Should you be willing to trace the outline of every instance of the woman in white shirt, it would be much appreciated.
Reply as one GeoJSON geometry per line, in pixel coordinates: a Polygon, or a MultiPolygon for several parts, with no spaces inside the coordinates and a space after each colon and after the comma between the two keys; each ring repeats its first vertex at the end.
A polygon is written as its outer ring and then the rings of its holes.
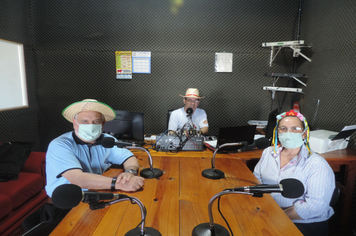
{"type": "Polygon", "coordinates": [[[282,207],[284,211],[304,235],[328,235],[328,219],[335,213],[329,204],[335,187],[335,177],[331,168],[324,158],[313,152],[309,146],[309,127],[307,121],[301,113],[292,110],[283,113],[277,116],[277,123],[274,132],[272,146],[265,149],[260,160],[257,164],[254,170],[254,174],[259,181],[263,184],[278,184],[282,179],[291,178],[297,179],[303,183],[304,187],[304,193],[301,197],[292,199],[283,197],[280,193],[275,193],[271,194],[277,203],[282,207]]]}

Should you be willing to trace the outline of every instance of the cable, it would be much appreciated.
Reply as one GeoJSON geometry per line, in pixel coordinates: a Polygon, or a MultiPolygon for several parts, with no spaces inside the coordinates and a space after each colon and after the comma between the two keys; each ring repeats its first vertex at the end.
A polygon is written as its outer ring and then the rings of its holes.
{"type": "Polygon", "coordinates": [[[191,141],[198,150],[199,148],[196,144],[196,143],[191,140],[188,135],[188,134],[187,132],[187,136],[189,140],[190,141],[191,141]]]}
{"type": "Polygon", "coordinates": [[[223,215],[220,209],[220,201],[221,195],[218,199],[217,206],[218,204],[218,211],[228,227],[231,234],[231,236],[235,236],[234,235],[231,228],[226,219],[223,215]]]}
{"type": "Polygon", "coordinates": [[[168,132],[168,128],[156,141],[152,146],[147,149],[151,149],[153,146],[157,145],[156,144],[165,134],[166,133],[168,132]]]}
{"type": "MultiPolygon", "coordinates": [[[[143,208],[143,212],[144,216],[142,220],[140,222],[135,228],[139,228],[140,225],[145,221],[147,213],[146,207],[143,205],[142,204],[143,208]]],[[[131,204],[136,204],[133,200],[133,198],[132,197],[128,197],[130,200],[131,204]]]]}

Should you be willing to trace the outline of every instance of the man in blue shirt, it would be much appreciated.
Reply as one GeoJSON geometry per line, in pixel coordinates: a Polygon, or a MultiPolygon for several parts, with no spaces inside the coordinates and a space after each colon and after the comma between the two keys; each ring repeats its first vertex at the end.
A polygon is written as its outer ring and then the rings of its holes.
{"type": "Polygon", "coordinates": [[[135,156],[129,150],[116,147],[110,148],[105,148],[100,144],[103,137],[111,136],[107,134],[102,134],[102,129],[105,122],[114,119],[116,115],[113,109],[108,105],[92,99],[87,99],[72,104],[63,110],[62,115],[69,121],[73,123],[74,131],[69,132],[62,135],[52,141],[49,146],[46,155],[46,174],[47,180],[46,191],[49,197],[49,201],[39,211],[34,213],[36,216],[30,217],[24,221],[23,226],[26,230],[36,225],[36,220],[45,221],[57,225],[69,211],[57,208],[51,204],[51,200],[52,194],[55,188],[63,184],[74,184],[79,186],[85,191],[89,189],[106,189],[128,191],[128,192],[140,190],[144,183],[144,178],[137,176],[139,164],[135,156]],[[113,178],[101,175],[113,164],[123,165],[124,172],[113,178]]]}

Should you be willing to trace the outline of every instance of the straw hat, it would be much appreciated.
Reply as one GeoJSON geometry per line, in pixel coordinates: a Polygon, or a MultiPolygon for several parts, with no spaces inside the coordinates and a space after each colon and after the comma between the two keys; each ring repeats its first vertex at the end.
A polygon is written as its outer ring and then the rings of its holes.
{"type": "Polygon", "coordinates": [[[188,88],[185,94],[185,96],[181,95],[179,96],[186,98],[196,98],[201,99],[205,97],[200,97],[199,94],[199,90],[196,88],[188,88]]]}
{"type": "Polygon", "coordinates": [[[115,112],[111,107],[104,103],[98,101],[94,99],[85,99],[82,101],[76,102],[70,105],[63,110],[62,114],[68,121],[73,122],[74,116],[79,113],[85,111],[95,111],[100,113],[104,115],[105,119],[106,122],[112,120],[116,117],[116,113],[115,112]]]}

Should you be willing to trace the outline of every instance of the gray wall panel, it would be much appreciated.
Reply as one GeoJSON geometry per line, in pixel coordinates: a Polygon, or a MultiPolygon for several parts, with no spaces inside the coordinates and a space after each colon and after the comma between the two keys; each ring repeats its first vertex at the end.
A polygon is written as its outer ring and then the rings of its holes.
{"type": "Polygon", "coordinates": [[[2,0],[0,3],[0,38],[18,43],[22,43],[24,47],[26,68],[27,88],[29,107],[25,108],[5,111],[0,111],[0,128],[1,132],[0,137],[0,142],[19,141],[33,143],[33,150],[40,150],[40,142],[38,124],[38,108],[35,83],[35,68],[33,56],[31,37],[29,7],[28,1],[20,1],[2,0]]]}

